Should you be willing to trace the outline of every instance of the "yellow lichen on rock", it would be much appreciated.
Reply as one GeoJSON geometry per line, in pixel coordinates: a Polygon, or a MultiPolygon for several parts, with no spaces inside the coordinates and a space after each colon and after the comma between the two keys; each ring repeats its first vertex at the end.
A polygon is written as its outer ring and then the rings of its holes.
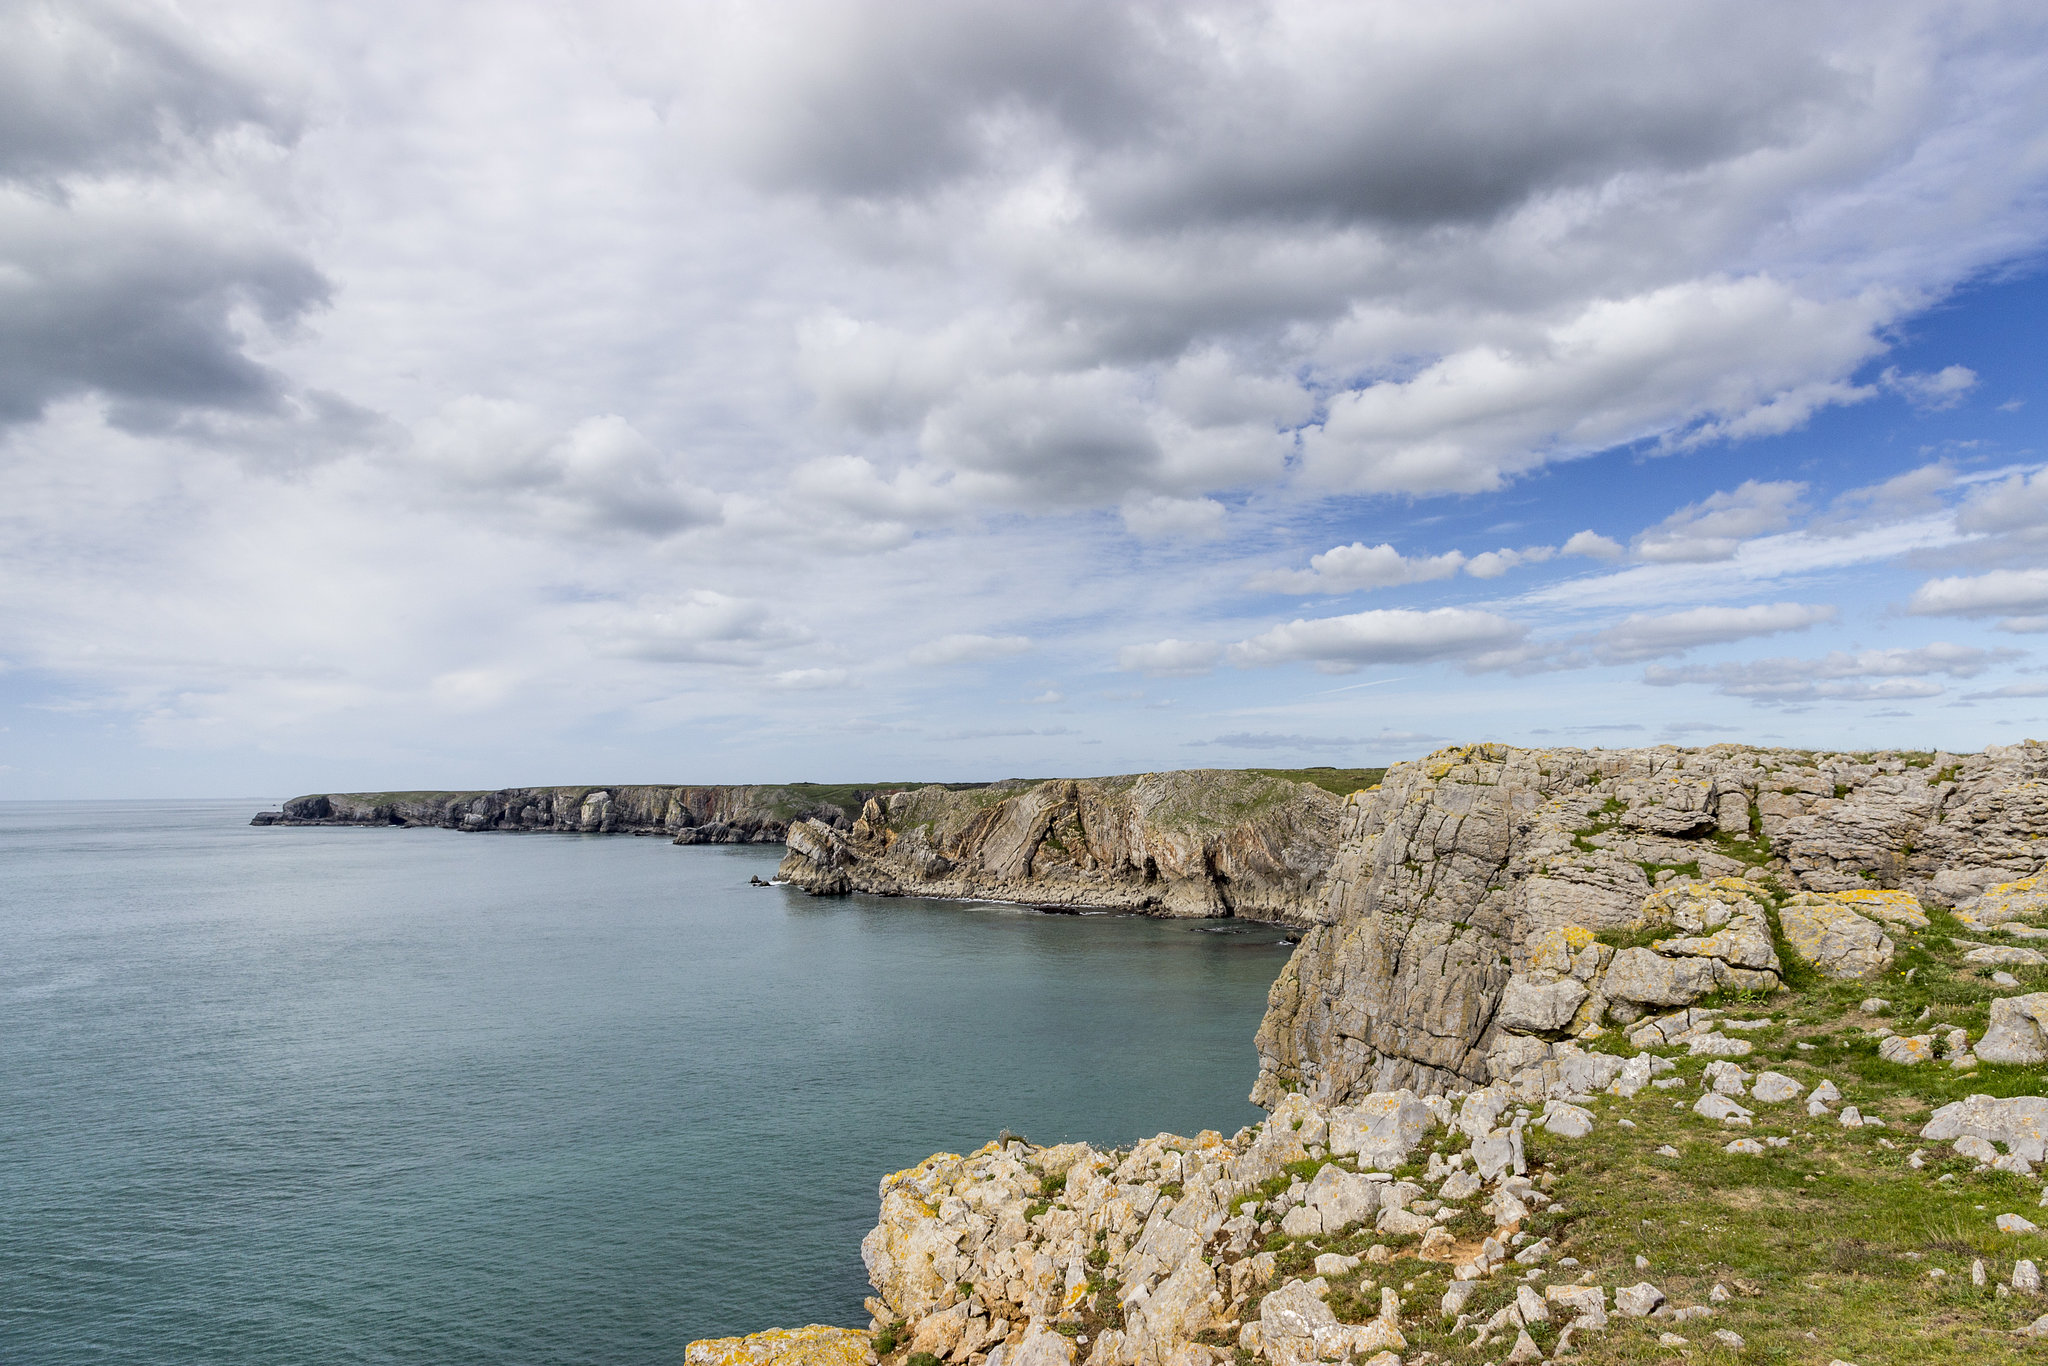
{"type": "Polygon", "coordinates": [[[1836,902],[1874,919],[1915,929],[1929,928],[1930,922],[1916,897],[1904,891],[1887,889],[1858,889],[1831,893],[1811,893],[1807,895],[1836,902]]]}
{"type": "Polygon", "coordinates": [[[2048,877],[2036,875],[1996,885],[1986,892],[1957,908],[1957,918],[1967,925],[1989,926],[2048,912],[2048,877]]]}
{"type": "Polygon", "coordinates": [[[685,1366],[869,1366],[876,1361],[869,1335],[856,1330],[816,1324],[794,1329],[772,1329],[744,1336],[692,1341],[685,1349],[685,1366]]]}

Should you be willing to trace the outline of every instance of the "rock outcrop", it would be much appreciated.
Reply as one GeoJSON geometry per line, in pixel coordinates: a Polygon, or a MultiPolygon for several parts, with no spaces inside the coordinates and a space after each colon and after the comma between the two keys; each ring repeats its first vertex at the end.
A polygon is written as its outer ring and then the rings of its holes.
{"type": "MultiPolygon", "coordinates": [[[[1892,963],[1893,933],[1926,925],[1921,900],[2001,924],[2048,906],[2033,880],[2048,853],[2048,747],[2031,742],[1970,755],[1894,753],[1834,755],[1728,746],[1608,751],[1461,746],[1389,770],[1381,786],[1344,803],[1324,904],[1272,991],[1258,1039],[1262,1070],[1254,1098],[1268,1105],[1293,1089],[1331,1103],[1396,1086],[1434,1093],[1503,1082],[1571,1055],[1568,1034],[1688,1003],[1716,988],[1770,990],[1782,975],[1768,917],[1778,914],[1786,947],[1804,964],[1835,977],[1871,977],[1892,963]],[[1666,924],[1687,933],[1621,946],[1594,942],[1647,937],[1666,924]]],[[[2012,962],[2031,950],[1994,946],[1973,951],[2012,962]]]]}
{"type": "Polygon", "coordinates": [[[252,825],[376,825],[436,827],[470,832],[509,831],[661,835],[680,843],[775,843],[783,841],[792,822],[811,821],[827,827],[849,828],[865,793],[800,784],[777,786],[640,786],[511,788],[494,791],[313,794],[292,799],[280,811],[259,813],[252,825]]]}
{"type": "Polygon", "coordinates": [[[1120,777],[999,784],[967,791],[930,787],[875,796],[845,830],[825,821],[796,821],[787,833],[789,852],[777,874],[819,896],[854,892],[1017,901],[1046,906],[1113,909],[1169,916],[1233,916],[1305,924],[1319,912],[1345,800],[1312,783],[1247,771],[1192,770],[1120,777]]]}

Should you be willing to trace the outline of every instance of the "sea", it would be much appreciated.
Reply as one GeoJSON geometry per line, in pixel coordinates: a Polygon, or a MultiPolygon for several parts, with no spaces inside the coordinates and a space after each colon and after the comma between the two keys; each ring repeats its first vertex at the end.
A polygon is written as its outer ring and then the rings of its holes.
{"type": "Polygon", "coordinates": [[[1279,927],[897,898],[820,899],[769,886],[780,846],[675,847],[660,838],[248,826],[255,801],[0,803],[0,1363],[678,1363],[689,1340],[813,1322],[865,1327],[860,1239],[876,1220],[878,1179],[940,1150],[969,1151],[1006,1130],[1036,1142],[1115,1142],[1252,1123],[1253,1034],[1290,942],[1279,927]]]}

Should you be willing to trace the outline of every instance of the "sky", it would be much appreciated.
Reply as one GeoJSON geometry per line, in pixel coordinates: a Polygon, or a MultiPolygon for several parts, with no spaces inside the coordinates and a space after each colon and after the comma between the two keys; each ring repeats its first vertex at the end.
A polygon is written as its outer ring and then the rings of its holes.
{"type": "Polygon", "coordinates": [[[0,799],[225,796],[552,783],[963,780],[1215,767],[1388,764],[1453,742],[1975,749],[2048,733],[2048,11],[2035,3],[1763,3],[856,0],[774,3],[0,3],[0,799]]]}

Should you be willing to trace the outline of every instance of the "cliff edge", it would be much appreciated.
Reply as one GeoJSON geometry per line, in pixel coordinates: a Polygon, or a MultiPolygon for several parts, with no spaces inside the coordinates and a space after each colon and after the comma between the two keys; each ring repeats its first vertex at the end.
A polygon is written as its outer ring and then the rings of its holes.
{"type": "Polygon", "coordinates": [[[494,791],[438,791],[314,794],[293,798],[278,811],[258,813],[252,825],[365,825],[442,828],[473,832],[506,831],[664,835],[679,843],[781,843],[792,821],[811,821],[827,827],[850,827],[865,790],[809,784],[726,786],[665,786],[635,785],[511,788],[494,791]]]}
{"type": "Polygon", "coordinates": [[[1325,880],[1336,846],[1345,799],[1313,782],[1261,771],[1188,770],[1104,778],[1003,783],[965,792],[929,787],[872,797],[847,829],[812,819],[791,824],[779,876],[818,896],[852,893],[1011,900],[1045,906],[1110,909],[1168,916],[1233,917],[1311,924],[1326,899],[1325,880]]]}

